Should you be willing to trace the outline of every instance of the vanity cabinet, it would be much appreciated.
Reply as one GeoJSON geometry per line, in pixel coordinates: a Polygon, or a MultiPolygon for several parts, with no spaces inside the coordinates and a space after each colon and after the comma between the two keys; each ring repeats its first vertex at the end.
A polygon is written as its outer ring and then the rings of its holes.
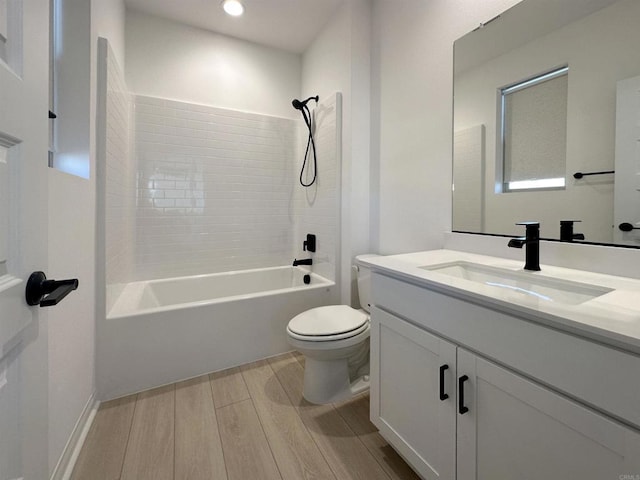
{"type": "Polygon", "coordinates": [[[463,349],[458,348],[458,376],[466,375],[468,379],[464,384],[464,404],[468,409],[467,413],[457,415],[457,478],[461,480],[481,479],[485,480],[527,478],[535,479],[574,478],[597,480],[622,478],[626,474],[640,475],[640,433],[534,382],[463,349]]]}
{"type": "Polygon", "coordinates": [[[596,357],[592,358],[580,350],[582,343],[572,344],[576,337],[541,325],[533,325],[535,334],[527,330],[533,324],[513,316],[505,316],[510,324],[491,323],[502,313],[376,273],[373,277],[373,304],[371,316],[371,419],[383,435],[423,478],[469,480],[577,478],[597,480],[640,477],[640,431],[635,419],[640,405],[624,403],[637,397],[640,387],[630,369],[640,367],[640,357],[582,339],[596,357]],[[557,345],[547,342],[543,331],[568,342],[564,351],[552,351],[557,345]],[[614,357],[609,358],[598,349],[604,349],[614,357]],[[575,397],[575,392],[583,392],[585,398],[575,397]],[[598,376],[607,371],[610,378],[598,376]],[[579,385],[586,377],[588,385],[579,385]]]}
{"type": "Polygon", "coordinates": [[[371,344],[376,360],[371,362],[371,413],[373,421],[383,435],[425,479],[453,479],[455,474],[456,426],[456,414],[453,406],[456,399],[456,346],[411,324],[373,306],[372,317],[371,344]]]}

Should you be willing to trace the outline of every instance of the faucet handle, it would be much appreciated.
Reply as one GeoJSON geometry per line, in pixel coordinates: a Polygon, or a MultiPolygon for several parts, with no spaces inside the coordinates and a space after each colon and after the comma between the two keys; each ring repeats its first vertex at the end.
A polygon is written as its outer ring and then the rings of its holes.
{"type": "Polygon", "coordinates": [[[574,233],[573,229],[574,223],[581,222],[581,220],[560,220],[560,240],[566,242],[571,242],[574,240],[584,240],[585,238],[584,234],[578,233],[574,233]]]}
{"type": "Polygon", "coordinates": [[[539,238],[540,222],[536,221],[526,221],[522,222],[519,222],[515,225],[526,226],[526,236],[527,240],[531,240],[539,238]]]}
{"type": "Polygon", "coordinates": [[[315,252],[316,250],[316,235],[312,234],[307,234],[306,236],[306,240],[303,241],[303,251],[315,252]]]}

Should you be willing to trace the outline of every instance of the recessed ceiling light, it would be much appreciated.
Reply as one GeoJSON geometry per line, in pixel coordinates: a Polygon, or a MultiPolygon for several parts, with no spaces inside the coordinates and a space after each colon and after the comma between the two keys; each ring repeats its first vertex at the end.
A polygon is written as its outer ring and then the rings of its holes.
{"type": "Polygon", "coordinates": [[[223,8],[228,15],[234,16],[238,16],[242,15],[244,11],[244,7],[239,0],[224,0],[222,4],[223,8]]]}

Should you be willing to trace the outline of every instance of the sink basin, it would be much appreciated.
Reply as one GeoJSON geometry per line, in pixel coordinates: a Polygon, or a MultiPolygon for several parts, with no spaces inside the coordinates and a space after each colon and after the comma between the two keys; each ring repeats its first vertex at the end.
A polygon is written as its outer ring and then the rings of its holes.
{"type": "Polygon", "coordinates": [[[542,301],[554,302],[571,305],[577,305],[613,291],[613,289],[577,282],[553,278],[525,271],[515,271],[462,261],[418,267],[425,270],[486,285],[500,290],[504,293],[517,296],[523,296],[542,301]]]}

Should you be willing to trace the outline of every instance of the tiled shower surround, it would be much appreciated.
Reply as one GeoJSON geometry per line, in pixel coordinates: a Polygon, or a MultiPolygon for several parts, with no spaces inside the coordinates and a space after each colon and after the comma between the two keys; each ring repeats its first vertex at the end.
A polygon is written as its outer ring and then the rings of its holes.
{"type": "Polygon", "coordinates": [[[302,121],[253,114],[142,96],[127,96],[117,66],[109,63],[110,80],[114,85],[107,94],[109,120],[107,124],[106,237],[107,284],[117,286],[131,281],[285,265],[308,254],[301,249],[305,233],[315,233],[319,240],[313,270],[330,279],[335,280],[337,259],[339,180],[339,103],[333,95],[319,111],[316,137],[319,159],[318,182],[307,190],[297,184],[306,138],[302,121]],[[129,102],[133,104],[133,121],[129,123],[127,114],[129,102]],[[132,138],[132,149],[127,148],[128,138],[132,138]]]}
{"type": "Polygon", "coordinates": [[[105,41],[100,43],[100,53],[105,56],[106,93],[105,100],[105,126],[106,130],[104,182],[105,206],[105,261],[106,281],[108,285],[121,285],[130,281],[134,271],[135,219],[135,186],[136,166],[131,153],[131,121],[132,97],[127,89],[122,72],[108,43],[105,41]]]}
{"type": "MultiPolygon", "coordinates": [[[[336,265],[340,264],[339,249],[340,168],[339,154],[341,143],[341,95],[335,94],[328,98],[322,99],[314,114],[315,126],[315,139],[318,155],[318,175],[315,183],[310,188],[303,188],[299,183],[300,168],[307,140],[307,131],[302,120],[300,120],[304,130],[299,140],[293,176],[295,214],[294,243],[295,255],[299,258],[306,258],[306,253],[302,252],[301,247],[307,233],[314,233],[317,238],[317,250],[313,255],[314,262],[313,271],[326,278],[334,280],[336,265]]],[[[304,176],[304,181],[308,184],[312,178],[304,176]]]]}
{"type": "Polygon", "coordinates": [[[289,119],[130,94],[127,89],[124,77],[106,40],[101,39],[99,51],[101,68],[100,95],[104,119],[101,161],[101,188],[104,193],[105,261],[108,311],[125,284],[133,281],[287,265],[295,258],[304,258],[309,254],[301,249],[306,233],[317,234],[317,249],[312,270],[331,280],[336,280],[339,235],[341,96],[337,94],[322,100],[316,109],[316,142],[318,149],[318,179],[315,185],[305,190],[297,181],[308,134],[301,118],[289,119]]]}
{"type": "Polygon", "coordinates": [[[293,120],[148,97],[136,96],[134,100],[135,120],[135,153],[138,167],[137,186],[135,280],[227,271],[289,264],[292,260],[294,219],[292,212],[297,125],[293,120]]]}

